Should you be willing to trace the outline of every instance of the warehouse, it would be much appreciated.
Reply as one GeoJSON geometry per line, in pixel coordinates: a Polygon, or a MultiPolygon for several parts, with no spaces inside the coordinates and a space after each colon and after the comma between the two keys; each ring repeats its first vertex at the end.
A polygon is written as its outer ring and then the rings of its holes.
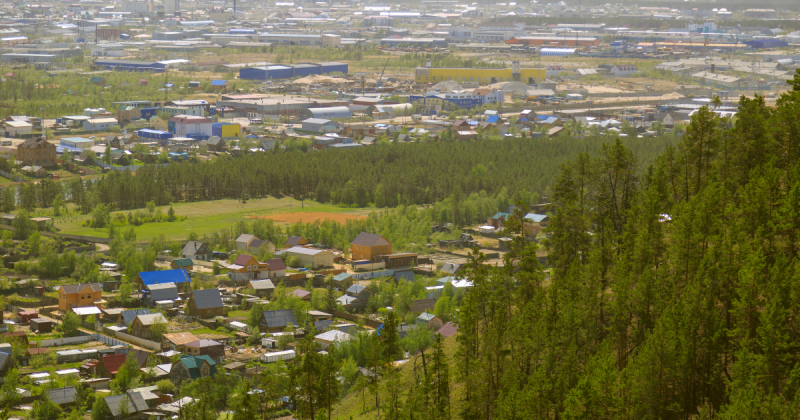
{"type": "Polygon", "coordinates": [[[223,139],[238,138],[240,134],[240,125],[236,123],[213,123],[211,126],[212,136],[216,136],[223,139]]]}
{"type": "Polygon", "coordinates": [[[178,137],[187,137],[199,140],[205,140],[212,135],[212,121],[204,117],[188,115],[179,115],[172,118],[168,121],[168,131],[178,137]]]}
{"type": "Polygon", "coordinates": [[[262,33],[258,35],[258,42],[267,42],[279,44],[284,44],[304,46],[321,45],[322,41],[322,34],[280,34],[262,33]]]}
{"type": "Polygon", "coordinates": [[[437,47],[446,48],[448,44],[445,38],[385,38],[380,40],[380,44],[395,47],[399,45],[412,47],[437,47]]]}
{"type": "Polygon", "coordinates": [[[534,84],[546,79],[547,72],[545,68],[453,68],[435,68],[425,67],[416,69],[415,74],[417,83],[437,83],[442,81],[451,80],[459,82],[478,82],[479,85],[484,85],[507,81],[519,81],[526,84],[534,84]]]}
{"type": "Polygon", "coordinates": [[[312,132],[321,133],[325,133],[335,131],[339,129],[339,124],[328,119],[313,118],[309,118],[302,121],[302,130],[312,132]]]}
{"type": "Polygon", "coordinates": [[[60,140],[61,145],[70,147],[75,148],[87,150],[91,147],[95,145],[94,140],[80,137],[67,137],[60,140]]]}
{"type": "Polygon", "coordinates": [[[546,56],[565,57],[570,56],[574,54],[576,50],[571,48],[541,48],[540,52],[540,56],[546,56]]]}
{"type": "Polygon", "coordinates": [[[304,267],[311,266],[313,270],[322,267],[333,267],[333,255],[331,251],[310,248],[298,247],[293,247],[284,251],[283,251],[287,257],[295,257],[299,260],[298,265],[304,267]]]}
{"type": "Polygon", "coordinates": [[[293,77],[293,68],[289,66],[279,65],[271,65],[266,66],[247,68],[242,68],[239,73],[239,78],[245,80],[256,80],[279,79],[284,79],[293,77]]]}
{"type": "Polygon", "coordinates": [[[166,65],[163,63],[156,61],[145,61],[123,60],[95,60],[94,65],[108,70],[127,71],[146,71],[158,73],[165,71],[166,65]]]}
{"type": "Polygon", "coordinates": [[[600,42],[599,38],[589,37],[584,37],[568,36],[537,36],[515,37],[505,42],[508,44],[517,44],[533,46],[598,46],[600,42]]]}
{"type": "Polygon", "coordinates": [[[310,75],[321,75],[321,67],[319,64],[309,63],[302,63],[300,64],[293,65],[294,71],[293,73],[294,77],[304,77],[310,75]]]}
{"type": "Polygon", "coordinates": [[[769,39],[763,39],[755,40],[744,42],[750,49],[756,49],[777,48],[788,47],[788,43],[780,39],[773,38],[769,39]]]}
{"type": "Polygon", "coordinates": [[[216,103],[217,107],[224,108],[232,108],[234,112],[246,114],[247,117],[254,117],[256,118],[269,115],[296,115],[301,114],[309,108],[318,108],[340,106],[346,106],[349,104],[345,101],[327,100],[310,100],[302,98],[262,98],[255,95],[223,95],[223,99],[216,103]]]}
{"type": "Polygon", "coordinates": [[[321,74],[339,73],[346,74],[348,73],[348,64],[337,62],[328,62],[320,64],[321,70],[321,74]]]}
{"type": "Polygon", "coordinates": [[[142,129],[137,131],[137,137],[142,138],[156,140],[160,142],[170,139],[172,136],[172,134],[166,131],[149,129],[142,129]]]}
{"type": "Polygon", "coordinates": [[[55,59],[55,55],[47,54],[34,54],[12,53],[6,53],[0,55],[0,62],[30,63],[50,63],[55,59]]]}
{"type": "Polygon", "coordinates": [[[344,106],[335,106],[337,107],[315,108],[309,108],[300,115],[304,118],[331,119],[347,119],[352,117],[349,107],[344,106]]]}
{"type": "Polygon", "coordinates": [[[114,118],[94,118],[83,122],[83,131],[107,131],[112,129],[112,127],[118,126],[118,121],[114,118]]]}

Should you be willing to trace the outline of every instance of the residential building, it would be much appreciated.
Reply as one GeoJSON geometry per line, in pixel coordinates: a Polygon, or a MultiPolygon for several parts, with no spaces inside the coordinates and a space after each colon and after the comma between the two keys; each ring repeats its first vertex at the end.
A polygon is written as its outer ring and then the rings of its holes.
{"type": "Polygon", "coordinates": [[[336,275],[332,277],[332,281],[333,281],[336,288],[343,291],[348,289],[353,283],[352,273],[348,273],[344,272],[346,273],[341,273],[336,275]]]}
{"type": "Polygon", "coordinates": [[[165,283],[163,284],[159,284],[147,285],[145,290],[147,290],[143,297],[144,303],[149,306],[155,306],[161,308],[172,308],[175,304],[175,300],[179,299],[179,296],[177,286],[173,283],[165,283]]]}
{"type": "Polygon", "coordinates": [[[332,345],[338,342],[348,341],[353,338],[350,334],[334,329],[322,333],[315,336],[314,339],[319,345],[322,350],[326,350],[332,345]]]}
{"type": "Polygon", "coordinates": [[[62,409],[73,406],[76,404],[78,397],[78,392],[74,386],[69,386],[67,387],[48,389],[44,391],[47,399],[62,408],[62,409]]]}
{"type": "Polygon", "coordinates": [[[96,375],[99,377],[109,378],[114,379],[118,371],[125,362],[127,358],[127,354],[122,353],[120,354],[114,354],[100,357],[96,370],[96,375]]]}
{"type": "Polygon", "coordinates": [[[368,260],[372,262],[377,262],[381,261],[380,256],[388,254],[392,254],[392,244],[381,235],[362,232],[351,242],[351,258],[354,260],[368,260]]]}
{"type": "Polygon", "coordinates": [[[160,313],[152,313],[154,314],[138,315],[129,328],[130,334],[136,337],[148,339],[154,338],[150,328],[155,324],[167,324],[168,322],[166,318],[160,313]]]}
{"type": "Polygon", "coordinates": [[[61,286],[58,291],[59,301],[59,310],[66,312],[73,308],[78,308],[82,307],[95,306],[102,309],[104,302],[102,299],[102,285],[98,283],[78,283],[80,284],[65,285],[61,286]]]}
{"type": "Polygon", "coordinates": [[[433,314],[424,312],[418,316],[416,321],[416,325],[421,326],[430,330],[437,331],[444,325],[443,321],[438,317],[433,314]]]}
{"type": "Polygon", "coordinates": [[[523,221],[523,227],[526,232],[527,236],[535,237],[539,234],[542,233],[543,229],[547,227],[549,220],[549,216],[540,214],[529,213],[524,216],[523,221]]]}
{"type": "Polygon", "coordinates": [[[146,413],[150,408],[144,399],[141,392],[128,391],[119,395],[105,397],[104,400],[107,405],[113,419],[118,420],[144,419],[148,417],[146,413]]]}
{"type": "Polygon", "coordinates": [[[264,280],[252,280],[248,283],[248,287],[254,289],[256,296],[267,298],[270,298],[272,293],[276,289],[272,281],[268,279],[264,280]]]}
{"type": "Polygon", "coordinates": [[[93,118],[83,121],[83,131],[110,131],[114,126],[118,127],[118,121],[114,118],[93,118]]]}
{"type": "Polygon", "coordinates": [[[173,364],[170,373],[170,379],[176,386],[180,386],[183,382],[208,377],[214,377],[216,374],[216,369],[217,365],[212,358],[206,355],[197,356],[185,355],[173,364]]]}
{"type": "Polygon", "coordinates": [[[166,270],[147,272],[140,272],[137,282],[138,286],[143,287],[153,284],[175,283],[180,293],[187,292],[191,283],[191,279],[187,271],[183,269],[174,269],[172,270],[166,270]]]}
{"type": "Polygon", "coordinates": [[[132,309],[130,310],[125,310],[120,313],[118,321],[118,325],[123,326],[130,327],[139,315],[144,315],[151,314],[151,309],[132,309]]]}
{"type": "Polygon", "coordinates": [[[188,241],[184,247],[180,254],[181,258],[189,258],[195,260],[206,261],[210,261],[213,257],[213,253],[204,243],[197,241],[188,241]]]}
{"type": "Polygon", "coordinates": [[[184,352],[189,355],[194,356],[209,356],[214,362],[219,363],[224,359],[225,353],[225,349],[223,344],[213,340],[203,339],[188,343],[183,347],[185,348],[184,352]]]}
{"type": "Polygon", "coordinates": [[[305,246],[310,244],[307,240],[300,236],[290,236],[284,245],[284,248],[290,248],[298,246],[305,246]]]}
{"type": "Polygon", "coordinates": [[[222,316],[226,313],[219,289],[206,289],[204,290],[196,290],[192,292],[187,303],[187,312],[191,315],[205,318],[217,316],[222,316]]]}
{"type": "Polygon", "coordinates": [[[189,271],[193,270],[194,266],[193,260],[189,258],[180,258],[173,260],[170,264],[170,268],[175,269],[183,269],[189,271]]]}
{"type": "Polygon", "coordinates": [[[354,309],[363,308],[369,302],[369,298],[373,296],[373,292],[366,287],[358,284],[352,284],[345,292],[346,296],[349,296],[355,299],[349,300],[347,304],[343,306],[348,309],[354,309]]]}
{"type": "Polygon", "coordinates": [[[186,344],[200,340],[196,336],[189,332],[182,332],[180,333],[171,333],[163,335],[162,346],[162,350],[165,351],[172,350],[183,353],[186,353],[185,348],[184,348],[186,344]]]}
{"type": "Polygon", "coordinates": [[[30,138],[18,145],[16,151],[16,160],[21,161],[25,165],[48,166],[52,166],[56,164],[56,154],[57,146],[48,142],[42,138],[30,138]]]}
{"type": "Polygon", "coordinates": [[[267,332],[271,333],[278,332],[283,332],[288,327],[297,327],[298,325],[293,312],[291,309],[282,310],[264,311],[259,322],[259,329],[263,332],[267,332]]]}
{"type": "Polygon", "coordinates": [[[243,253],[259,253],[261,245],[266,245],[266,249],[271,253],[275,252],[275,245],[268,241],[262,240],[258,238],[253,235],[247,234],[242,234],[235,241],[237,250],[243,253]]]}

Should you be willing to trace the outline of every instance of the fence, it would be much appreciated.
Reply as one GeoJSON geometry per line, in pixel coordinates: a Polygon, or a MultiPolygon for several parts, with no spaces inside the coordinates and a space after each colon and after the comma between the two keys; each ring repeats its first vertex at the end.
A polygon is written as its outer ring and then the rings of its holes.
{"type": "Polygon", "coordinates": [[[362,320],[364,321],[364,325],[368,326],[372,328],[377,328],[381,326],[382,322],[377,321],[357,316],[357,315],[347,313],[336,310],[331,311],[333,316],[355,322],[362,320]]]}
{"type": "Polygon", "coordinates": [[[356,273],[352,275],[352,278],[356,280],[369,280],[374,278],[383,277],[393,276],[395,271],[394,269],[388,269],[390,270],[385,270],[373,272],[361,273],[356,273]]]}
{"type": "Polygon", "coordinates": [[[24,180],[23,178],[17,175],[12,174],[2,170],[0,170],[0,175],[1,175],[6,178],[16,182],[23,182],[24,180]]]}
{"type": "Polygon", "coordinates": [[[161,352],[161,344],[120,332],[116,332],[116,337],[130,343],[152,350],[161,352]]]}
{"type": "Polygon", "coordinates": [[[61,346],[80,343],[84,343],[92,340],[92,336],[81,336],[77,337],[73,337],[54,339],[39,340],[39,347],[50,347],[61,346]]]}
{"type": "MultiPolygon", "coordinates": [[[[104,169],[106,169],[124,172],[124,171],[129,170],[132,172],[140,168],[145,165],[120,166],[115,166],[107,164],[103,162],[97,161],[97,165],[104,169]]],[[[154,166],[165,166],[169,163],[162,163],[160,164],[154,164],[154,166]]]]}
{"type": "MultiPolygon", "coordinates": [[[[93,341],[101,342],[109,346],[121,346],[128,347],[130,343],[126,343],[111,337],[102,334],[94,333],[90,336],[93,341]]],[[[103,329],[109,331],[113,333],[112,330],[103,329]]]]}

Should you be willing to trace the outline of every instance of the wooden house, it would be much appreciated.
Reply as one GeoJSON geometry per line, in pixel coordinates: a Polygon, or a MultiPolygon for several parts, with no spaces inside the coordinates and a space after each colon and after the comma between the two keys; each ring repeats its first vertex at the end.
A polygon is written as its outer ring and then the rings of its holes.
{"type": "Polygon", "coordinates": [[[203,290],[196,290],[192,292],[187,303],[187,312],[191,315],[205,318],[225,315],[225,310],[219,289],[207,289],[203,290]]]}

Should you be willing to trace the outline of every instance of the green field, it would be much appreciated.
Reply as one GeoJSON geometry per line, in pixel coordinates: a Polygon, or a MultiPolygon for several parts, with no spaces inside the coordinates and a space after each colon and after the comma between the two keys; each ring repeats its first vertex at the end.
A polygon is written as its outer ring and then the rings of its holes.
{"type": "MultiPolygon", "coordinates": [[[[239,201],[230,199],[187,203],[177,203],[172,206],[177,216],[185,216],[187,220],[165,223],[150,223],[134,227],[138,241],[146,241],[162,234],[169,239],[184,239],[192,232],[202,235],[206,233],[211,233],[230,228],[240,221],[252,222],[256,217],[273,214],[305,212],[320,212],[354,214],[366,214],[373,209],[349,209],[310,201],[306,201],[302,207],[300,201],[288,197],[279,199],[271,197],[267,198],[250,200],[243,206],[239,201]]],[[[101,237],[108,237],[108,230],[103,228],[99,229],[81,226],[84,221],[90,219],[91,215],[74,216],[72,221],[65,218],[58,218],[55,227],[63,233],[78,235],[101,237]]],[[[160,208],[162,212],[167,213],[168,206],[160,208]]]]}

